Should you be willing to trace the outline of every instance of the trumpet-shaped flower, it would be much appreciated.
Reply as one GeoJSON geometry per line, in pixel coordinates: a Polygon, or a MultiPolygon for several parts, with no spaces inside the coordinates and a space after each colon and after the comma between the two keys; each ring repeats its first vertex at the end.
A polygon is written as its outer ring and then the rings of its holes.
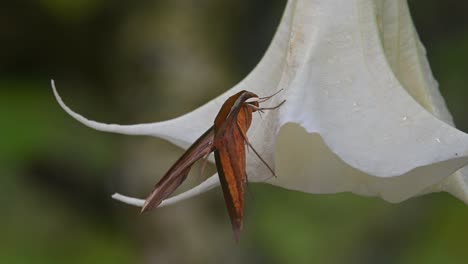
{"type": "MultiPolygon", "coordinates": [[[[147,124],[127,125],[105,124],[89,120],[73,111],[65,105],[54,88],[55,96],[64,110],[81,123],[97,130],[132,135],[149,135],[165,139],[183,148],[187,148],[213,123],[214,117],[227,97],[241,90],[249,90],[261,96],[269,95],[282,88],[281,93],[271,99],[272,106],[286,99],[286,104],[274,111],[269,111],[261,118],[255,116],[248,134],[250,141],[265,160],[276,168],[276,179],[252,153],[247,154],[247,173],[250,181],[264,182],[289,189],[312,193],[332,193],[349,191],[360,195],[377,196],[391,202],[399,202],[411,197],[431,192],[446,191],[468,203],[468,148],[468,135],[456,129],[433,77],[422,45],[415,29],[405,0],[289,0],[276,33],[264,57],[247,77],[231,89],[192,112],[171,120],[147,124]]],[[[168,199],[163,204],[168,204],[196,195],[219,185],[218,176],[214,175],[205,181],[184,193],[168,199]]],[[[114,198],[140,206],[144,201],[115,194],[114,198]]]]}

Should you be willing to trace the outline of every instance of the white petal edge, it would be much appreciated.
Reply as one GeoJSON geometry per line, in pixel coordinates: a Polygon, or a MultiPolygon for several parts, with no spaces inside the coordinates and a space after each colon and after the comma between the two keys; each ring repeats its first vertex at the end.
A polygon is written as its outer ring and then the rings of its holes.
{"type": "MultiPolygon", "coordinates": [[[[193,197],[203,193],[216,187],[220,184],[218,175],[215,174],[204,181],[198,185],[184,192],[164,200],[162,202],[157,208],[162,207],[174,204],[179,202],[193,197]]],[[[114,193],[111,198],[133,206],[142,207],[145,201],[146,200],[127,196],[118,193],[114,193]]]]}

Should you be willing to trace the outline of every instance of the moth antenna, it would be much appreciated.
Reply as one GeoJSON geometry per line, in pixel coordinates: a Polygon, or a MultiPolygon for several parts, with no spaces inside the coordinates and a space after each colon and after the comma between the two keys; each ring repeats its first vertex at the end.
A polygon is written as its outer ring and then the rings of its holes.
{"type": "Polygon", "coordinates": [[[276,92],[273,94],[269,96],[263,97],[259,97],[258,99],[259,103],[264,102],[268,100],[276,95],[282,91],[283,91],[283,88],[280,89],[276,92]]]}
{"type": "Polygon", "coordinates": [[[250,143],[245,133],[242,129],[239,123],[237,121],[236,123],[238,128],[241,133],[241,134],[244,139],[244,140],[247,144],[252,150],[256,155],[269,170],[275,178],[277,177],[273,170],[268,164],[260,155],[256,150],[250,143]]]}

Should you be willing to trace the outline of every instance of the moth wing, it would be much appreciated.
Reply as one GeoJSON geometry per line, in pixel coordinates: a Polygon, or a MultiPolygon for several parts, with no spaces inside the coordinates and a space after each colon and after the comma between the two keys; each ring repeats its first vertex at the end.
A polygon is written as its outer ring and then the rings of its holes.
{"type": "Polygon", "coordinates": [[[140,212],[145,212],[156,207],[179,187],[187,177],[193,164],[213,151],[214,129],[211,127],[187,149],[184,153],[170,168],[162,178],[158,181],[153,190],[147,197],[143,206],[140,212]]]}
{"type": "Polygon", "coordinates": [[[246,158],[245,151],[244,139],[235,121],[228,124],[223,131],[223,133],[217,136],[215,140],[215,150],[214,150],[217,169],[221,184],[225,201],[227,207],[235,237],[238,242],[239,238],[239,235],[242,228],[244,201],[244,184],[246,176],[245,167],[246,158]]]}

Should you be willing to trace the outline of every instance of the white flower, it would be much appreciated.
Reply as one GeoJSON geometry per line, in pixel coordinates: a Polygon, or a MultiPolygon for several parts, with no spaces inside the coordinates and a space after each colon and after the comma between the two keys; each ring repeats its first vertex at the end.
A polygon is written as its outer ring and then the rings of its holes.
{"type": "MultiPolygon", "coordinates": [[[[468,204],[468,144],[468,135],[454,128],[452,119],[438,90],[438,85],[432,76],[423,47],[417,35],[405,0],[289,0],[275,37],[265,55],[256,68],[239,84],[196,110],[171,120],[149,124],[127,125],[104,124],[88,120],[67,107],[54,89],[58,101],[64,110],[81,123],[97,130],[132,135],[149,135],[165,139],[185,149],[208,128],[225,99],[239,90],[249,90],[261,96],[269,95],[281,88],[285,90],[270,101],[272,106],[286,98],[286,103],[277,110],[267,112],[261,120],[256,114],[248,134],[251,142],[266,161],[276,167],[277,178],[272,177],[268,170],[252,153],[248,153],[247,172],[250,181],[265,182],[289,189],[312,193],[332,193],[348,191],[362,195],[378,196],[390,202],[399,202],[411,197],[431,192],[448,191],[468,204]]],[[[217,175],[213,175],[199,186],[167,200],[162,204],[169,204],[195,195],[219,185],[217,175]]],[[[137,205],[143,204],[142,200],[115,195],[115,198],[137,205]]]]}

